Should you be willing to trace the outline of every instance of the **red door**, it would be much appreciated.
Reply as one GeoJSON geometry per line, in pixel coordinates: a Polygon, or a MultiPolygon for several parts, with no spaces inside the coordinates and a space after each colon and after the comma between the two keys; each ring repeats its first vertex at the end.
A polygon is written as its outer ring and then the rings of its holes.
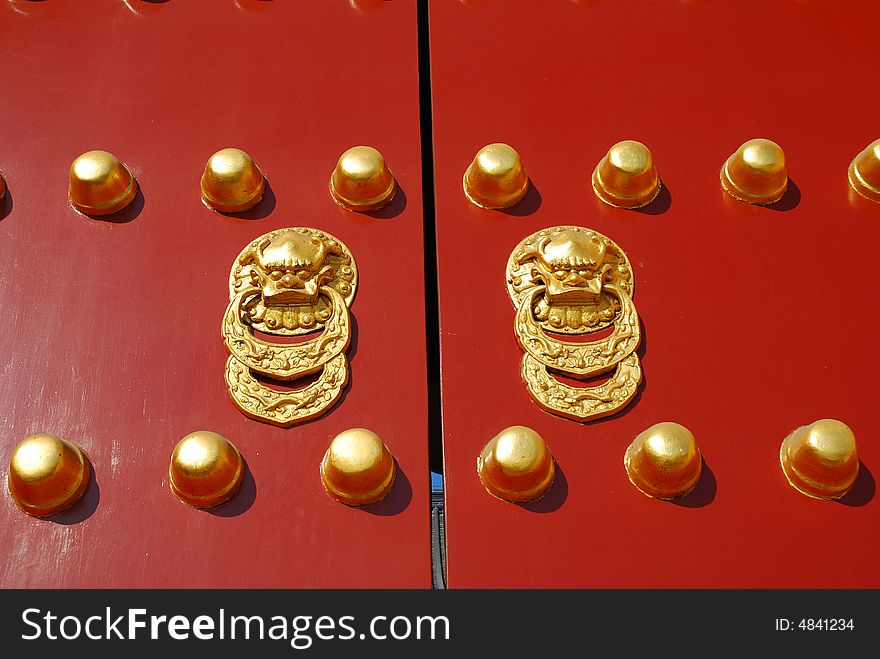
{"type": "MultiPolygon", "coordinates": [[[[578,2],[432,2],[430,22],[449,586],[836,587],[878,586],[874,445],[870,379],[879,358],[860,345],[876,317],[871,254],[880,207],[854,194],[847,185],[846,166],[877,134],[868,109],[877,104],[871,31],[879,15],[872,2],[851,3],[844,14],[830,3],[578,2]],[[559,225],[591,228],[628,254],[641,330],[641,382],[628,405],[604,419],[580,423],[540,410],[525,389],[505,271],[511,252],[528,235],[559,225]],[[808,499],[788,485],[779,464],[779,444],[791,429],[826,416],[846,421],[859,439],[860,475],[851,493],[836,503],[808,499]],[[646,498],[631,485],[623,466],[625,448],[640,431],[666,419],[692,429],[705,461],[695,492],[673,503],[646,498]],[[540,432],[556,457],[556,483],[542,499],[521,506],[488,496],[475,472],[479,451],[501,428],[519,424],[540,432]],[[638,139],[651,148],[663,185],[660,196],[639,212],[612,208],[595,197],[589,175],[610,146],[622,139],[638,139]],[[790,180],[784,200],[770,207],[744,205],[720,189],[719,170],[728,154],[753,137],[771,138],[785,149],[790,180]],[[461,177],[480,146],[508,142],[519,151],[531,180],[530,192],[507,212],[477,208],[464,196],[461,177]]],[[[3,587],[83,587],[424,587],[429,586],[426,369],[416,7],[406,2],[313,3],[102,0],[89,3],[8,1],[0,5],[3,75],[0,170],[9,187],[0,209],[4,256],[3,464],[23,437],[45,431],[74,442],[88,453],[95,475],[80,504],[48,519],[28,518],[6,495],[2,509],[3,587]],[[222,376],[228,353],[219,330],[229,299],[228,274],[241,250],[261,235],[286,227],[316,227],[348,245],[360,273],[347,358],[352,376],[336,404],[314,420],[283,429],[247,418],[231,402],[222,376]],[[210,512],[181,505],[169,491],[168,464],[178,439],[201,428],[221,433],[239,448],[249,467],[238,497],[210,512]],[[332,501],[322,488],[318,465],[332,437],[353,426],[373,429],[393,452],[400,470],[387,500],[358,510],[332,501]],[[140,192],[128,209],[105,219],[84,218],[67,203],[68,167],[77,154],[97,147],[118,154],[137,178],[140,192]],[[360,143],[380,148],[400,185],[394,202],[382,211],[355,214],[336,205],[328,192],[329,175],[341,152],[360,143]],[[260,205],[245,213],[218,214],[199,200],[199,179],[210,154],[228,145],[246,149],[263,170],[269,186],[260,205]]]]}
{"type": "Polygon", "coordinates": [[[880,100],[873,32],[880,18],[875,2],[830,3],[549,1],[432,2],[430,16],[449,587],[878,587],[878,505],[872,473],[880,467],[880,449],[873,436],[880,419],[872,383],[880,358],[871,347],[870,328],[877,322],[875,248],[880,238],[880,206],[853,193],[846,182],[849,162],[880,134],[872,109],[880,100]],[[534,232],[561,224],[590,228],[610,238],[628,255],[634,275],[634,303],[643,326],[639,356],[644,377],[632,402],[610,417],[580,423],[548,413],[533,402],[519,374],[523,352],[514,336],[514,309],[507,294],[505,269],[514,246],[534,232]],[[854,430],[862,465],[850,495],[835,503],[807,498],[788,485],[779,463],[780,442],[792,429],[825,417],[840,419],[854,430]],[[639,432],[660,421],[676,421],[693,431],[704,460],[702,479],[692,494],[673,503],[646,497],[632,486],[623,465],[625,449],[639,432]],[[476,459],[484,446],[502,427],[528,425],[545,439],[557,461],[557,478],[550,492],[532,504],[515,505],[488,496],[476,474],[476,459]],[[642,212],[606,206],[593,193],[590,174],[612,145],[630,138],[650,147],[664,189],[642,212]],[[719,170],[728,156],[750,138],[769,138],[784,148],[790,180],[787,196],[773,207],[748,205],[734,199],[719,186],[719,170]],[[516,148],[531,179],[530,193],[509,211],[479,209],[463,195],[462,176],[479,148],[498,141],[516,148]]]}
{"type": "Polygon", "coordinates": [[[0,104],[0,169],[9,189],[0,205],[3,362],[0,402],[3,418],[2,460],[7,464],[17,442],[33,433],[47,432],[78,444],[90,458],[95,478],[78,505],[46,520],[28,517],[5,495],[0,506],[0,585],[15,587],[429,587],[430,582],[424,308],[416,8],[413,2],[265,2],[258,0],[35,2],[5,0],[0,4],[3,86],[0,104]],[[351,309],[350,380],[334,407],[310,422],[282,428],[246,418],[230,401],[223,375],[228,354],[219,331],[229,298],[228,273],[241,249],[261,235],[284,227],[316,227],[347,244],[358,266],[359,284],[351,309]],[[169,459],[177,440],[198,429],[217,432],[236,444],[249,468],[238,497],[209,513],[184,506],[168,490],[169,459]],[[353,426],[376,431],[398,461],[397,481],[386,501],[359,510],[330,500],[322,486],[318,466],[333,436],[353,426]],[[109,150],[129,166],[141,190],[130,207],[105,219],[84,218],[68,204],[68,169],[76,156],[92,149],[109,150]],[[356,144],[379,148],[400,186],[393,203],[382,211],[361,214],[338,207],[328,192],[329,177],[341,153],[356,144]],[[199,180],[209,156],[225,146],[247,151],[266,175],[269,186],[260,205],[245,214],[219,214],[200,203],[199,180]]]}

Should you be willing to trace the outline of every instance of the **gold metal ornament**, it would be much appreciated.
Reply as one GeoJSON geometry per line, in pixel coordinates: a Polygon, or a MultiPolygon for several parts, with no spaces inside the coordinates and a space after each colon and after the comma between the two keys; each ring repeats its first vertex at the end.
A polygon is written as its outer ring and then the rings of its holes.
{"type": "Polygon", "coordinates": [[[860,152],[849,166],[848,177],[851,187],[860,195],[874,202],[880,202],[880,138],[860,152]]]}
{"type": "Polygon", "coordinates": [[[388,448],[374,432],[361,428],[353,428],[342,432],[333,439],[320,465],[322,483],[327,493],[335,500],[350,506],[361,506],[379,502],[389,494],[393,486],[396,474],[395,460],[388,448]]]}
{"type": "Polygon", "coordinates": [[[226,213],[246,211],[258,204],[262,198],[265,187],[264,176],[249,154],[237,148],[224,148],[214,153],[207,162],[199,184],[203,202],[212,209],[226,213]]]}
{"type": "Polygon", "coordinates": [[[69,188],[68,197],[72,206],[83,214],[95,216],[103,216],[115,213],[127,207],[137,195],[137,182],[127,166],[114,155],[106,151],[94,150],[82,154],[75,159],[71,165],[69,175],[69,188]]]}
{"type": "Polygon", "coordinates": [[[507,290],[516,309],[514,330],[524,353],[521,365],[521,375],[532,398],[548,412],[578,421],[584,421],[613,414],[631,401],[641,381],[641,368],[636,351],[641,339],[639,319],[632,300],[634,277],[627,255],[610,239],[593,230],[575,226],[557,226],[541,230],[522,240],[510,255],[507,266],[507,290]],[[559,381],[554,373],[585,380],[610,372],[612,376],[599,386],[575,387],[559,381]],[[562,340],[549,334],[587,335],[613,326],[611,334],[600,340],[585,343],[562,340]]]}
{"type": "Polygon", "coordinates": [[[720,173],[720,180],[723,189],[736,199],[750,204],[767,205],[777,202],[784,196],[788,183],[788,179],[784,152],[779,145],[768,139],[758,138],[744,142],[725,162],[720,173]]]}
{"type": "Polygon", "coordinates": [[[171,490],[180,501],[193,507],[201,509],[217,506],[233,497],[240,489],[244,475],[244,462],[237,448],[219,434],[208,431],[196,431],[182,438],[173,451],[169,468],[169,481],[171,490]]]}
{"type": "Polygon", "coordinates": [[[645,206],[656,198],[661,188],[661,183],[650,150],[643,144],[634,140],[626,140],[613,145],[606,155],[597,165],[592,176],[592,183],[594,191],[600,200],[612,206],[633,209],[645,206]]]}
{"type": "Polygon", "coordinates": [[[541,436],[532,429],[524,426],[513,426],[504,429],[488,442],[477,458],[477,472],[487,492],[500,499],[512,502],[527,502],[543,496],[551,487],[555,478],[555,466],[552,454],[541,436]]]}
{"type": "Polygon", "coordinates": [[[396,190],[396,181],[382,154],[371,146],[355,146],[345,151],[340,157],[330,179],[330,193],[336,203],[347,210],[365,212],[381,209],[392,201],[396,190]]]}
{"type": "Polygon", "coordinates": [[[321,415],[338,400],[348,380],[348,365],[345,353],[351,338],[349,310],[357,285],[357,268],[352,254],[343,242],[325,232],[305,226],[272,231],[252,241],[238,256],[231,270],[229,282],[230,300],[222,324],[222,335],[230,356],[226,365],[225,377],[230,397],[242,412],[251,418],[286,427],[321,415]],[[303,388],[291,391],[277,391],[260,382],[253,373],[287,384],[318,372],[318,379],[303,388]],[[298,343],[275,343],[256,337],[253,330],[266,334],[288,337],[321,331],[320,335],[298,343]]]}
{"type": "Polygon", "coordinates": [[[8,488],[17,505],[27,514],[37,517],[46,517],[71,507],[82,497],[89,483],[91,471],[89,460],[81,449],[72,443],[49,434],[41,433],[29,436],[18,444],[11,457],[8,473],[8,488]]]}
{"type": "Polygon", "coordinates": [[[801,493],[814,498],[835,499],[842,497],[853,487],[858,476],[859,462],[855,437],[851,429],[841,421],[833,419],[821,419],[791,432],[782,443],[780,450],[780,460],[783,471],[790,484],[801,493]]]}
{"type": "Polygon", "coordinates": [[[515,149],[505,143],[492,143],[480,149],[467,169],[463,178],[463,186],[466,197],[476,206],[488,209],[501,209],[513,206],[525,196],[529,187],[529,178],[515,149]]]}
{"type": "Polygon", "coordinates": [[[694,489],[700,479],[702,467],[702,459],[693,434],[682,425],[672,422],[661,422],[650,427],[638,435],[625,452],[624,463],[629,479],[637,489],[651,498],[664,499],[671,499],[684,496],[694,489]]]}

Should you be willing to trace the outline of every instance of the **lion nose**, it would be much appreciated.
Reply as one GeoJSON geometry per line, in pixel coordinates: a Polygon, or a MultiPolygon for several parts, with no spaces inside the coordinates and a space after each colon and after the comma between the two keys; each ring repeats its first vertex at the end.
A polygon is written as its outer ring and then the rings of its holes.
{"type": "Polygon", "coordinates": [[[286,274],[281,278],[281,282],[284,287],[289,288],[303,288],[303,283],[301,279],[291,274],[286,274]]]}

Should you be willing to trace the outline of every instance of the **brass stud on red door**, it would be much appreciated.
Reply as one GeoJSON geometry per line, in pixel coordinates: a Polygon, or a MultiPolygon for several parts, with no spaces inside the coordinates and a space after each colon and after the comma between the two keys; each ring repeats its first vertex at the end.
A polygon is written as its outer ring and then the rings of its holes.
{"type": "Polygon", "coordinates": [[[601,201],[613,206],[632,209],[647,205],[659,194],[661,183],[650,150],[643,143],[633,140],[624,140],[612,146],[596,167],[592,176],[592,183],[594,191],[601,201]]]}
{"type": "Polygon", "coordinates": [[[513,502],[526,502],[540,497],[546,493],[552,485],[555,477],[555,466],[552,454],[541,436],[532,429],[524,426],[513,426],[504,429],[488,442],[479,455],[477,461],[477,471],[483,485],[490,494],[502,500],[513,502]]]}
{"type": "Polygon", "coordinates": [[[362,428],[351,428],[337,435],[332,441],[324,456],[320,466],[320,472],[322,483],[329,496],[341,503],[351,506],[361,506],[379,502],[389,494],[393,486],[396,474],[395,461],[389,449],[375,432],[362,428]]]}
{"type": "Polygon", "coordinates": [[[17,505],[28,514],[37,517],[45,517],[69,508],[81,498],[87,488],[91,472],[90,464],[84,452],[72,443],[49,434],[41,433],[29,436],[20,442],[12,454],[8,472],[8,488],[17,505]]]}
{"type": "Polygon", "coordinates": [[[362,212],[378,210],[392,202],[396,189],[396,181],[383,156],[378,150],[369,146],[356,146],[347,150],[341,155],[331,176],[329,188],[332,197],[339,205],[348,210],[362,212]]]}
{"type": "Polygon", "coordinates": [[[172,453],[169,475],[170,487],[175,496],[182,502],[193,507],[201,509],[214,507],[230,499],[238,492],[243,481],[244,471],[244,462],[237,448],[230,442],[219,434],[208,431],[197,431],[186,436],[177,444],[172,453]]]}
{"type": "Polygon", "coordinates": [[[844,496],[853,486],[858,475],[859,465],[855,436],[847,425],[835,419],[823,419],[796,429],[785,438],[780,449],[780,462],[785,475],[791,485],[805,495],[816,498],[835,499],[844,496]]]}
{"type": "Polygon", "coordinates": [[[69,175],[69,201],[75,209],[86,215],[103,216],[115,213],[123,209],[132,202],[137,192],[137,183],[127,166],[111,153],[100,150],[93,150],[82,154],[75,159],[71,165],[69,175]]]}
{"type": "Polygon", "coordinates": [[[201,196],[204,203],[211,208],[224,213],[241,212],[248,210],[258,204],[262,198],[265,186],[264,176],[249,154],[237,148],[224,148],[213,154],[206,163],[205,169],[200,181],[201,196]]]}
{"type": "Polygon", "coordinates": [[[464,175],[463,182],[464,191],[468,199],[477,206],[489,209],[501,209],[513,206],[526,195],[529,185],[529,178],[523,166],[519,155],[511,146],[501,143],[494,143],[486,146],[479,150],[464,175]]]}
{"type": "Polygon", "coordinates": [[[693,434],[682,425],[672,422],[661,422],[650,427],[638,435],[627,449],[625,454],[624,463],[627,474],[634,486],[647,496],[659,499],[671,499],[686,495],[697,485],[701,474],[702,459],[693,434]]]}
{"type": "Polygon", "coordinates": [[[786,191],[788,183],[785,155],[780,146],[771,140],[759,138],[750,140],[741,145],[725,162],[720,173],[720,180],[723,189],[736,199],[751,204],[768,205],[780,200],[786,191]]]}
{"type": "Polygon", "coordinates": [[[849,166],[848,175],[850,186],[860,195],[874,202],[880,202],[880,138],[860,152],[849,166]]]}

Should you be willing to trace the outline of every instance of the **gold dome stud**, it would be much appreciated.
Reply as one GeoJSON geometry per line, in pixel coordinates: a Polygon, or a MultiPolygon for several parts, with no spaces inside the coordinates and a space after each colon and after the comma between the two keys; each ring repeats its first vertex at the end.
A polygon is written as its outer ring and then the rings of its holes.
{"type": "Polygon", "coordinates": [[[520,503],[530,501],[540,497],[548,491],[552,485],[555,477],[555,467],[553,457],[548,447],[539,434],[530,428],[522,426],[513,426],[504,429],[488,442],[477,458],[477,469],[481,482],[489,493],[502,500],[520,503]]]}
{"type": "Polygon", "coordinates": [[[241,212],[251,209],[259,203],[264,193],[265,183],[263,174],[250,155],[238,148],[224,148],[213,154],[206,163],[205,169],[200,181],[201,196],[204,203],[215,210],[226,213],[241,212]]]}
{"type": "Polygon", "coordinates": [[[170,489],[180,501],[193,507],[201,509],[214,507],[232,498],[240,489],[244,474],[244,462],[237,448],[221,435],[208,431],[196,431],[182,438],[173,450],[169,470],[170,489]]]}
{"type": "Polygon", "coordinates": [[[21,441],[14,451],[10,461],[8,476],[8,488],[15,502],[28,514],[37,517],[44,517],[60,512],[74,505],[82,496],[87,488],[91,471],[89,462],[83,451],[70,442],[48,434],[33,434],[21,441]]]}
{"type": "Polygon", "coordinates": [[[659,193],[661,184],[650,150],[643,144],[634,140],[625,140],[613,145],[606,155],[597,165],[592,176],[593,189],[600,200],[612,206],[633,209],[648,205],[659,193]]]}
{"type": "Polygon", "coordinates": [[[340,157],[330,179],[330,192],[336,203],[348,210],[362,212],[377,210],[392,202],[396,189],[396,182],[381,153],[374,148],[367,146],[355,146],[345,151],[340,157]]]}
{"type": "Polygon", "coordinates": [[[485,209],[501,209],[513,206],[526,195],[529,185],[529,178],[522,164],[519,154],[509,145],[502,143],[492,143],[479,150],[464,174],[463,185],[466,196],[474,204],[485,209]]]}
{"type": "Polygon", "coordinates": [[[786,192],[788,181],[784,152],[779,145],[770,140],[758,138],[750,140],[741,145],[725,162],[720,173],[720,178],[723,189],[736,199],[751,204],[768,205],[780,200],[786,192]]]}
{"type": "Polygon", "coordinates": [[[849,166],[848,177],[851,187],[860,195],[874,202],[880,202],[880,139],[878,139],[856,156],[849,166]]]}
{"type": "Polygon", "coordinates": [[[637,489],[649,497],[666,500],[683,496],[689,493],[697,484],[701,475],[702,463],[701,455],[692,433],[682,425],[672,422],[661,422],[650,427],[638,435],[627,449],[625,454],[624,463],[629,479],[637,489]]]}
{"type": "Polygon", "coordinates": [[[350,506],[361,506],[376,503],[385,498],[392,489],[396,473],[395,461],[388,448],[374,432],[361,428],[353,428],[343,431],[334,438],[326,452],[320,466],[321,479],[327,493],[335,500],[350,506]]]}
{"type": "Polygon", "coordinates": [[[835,499],[842,497],[852,488],[858,475],[859,463],[855,438],[853,432],[846,424],[834,419],[822,419],[796,429],[785,438],[780,449],[780,462],[785,475],[791,485],[805,495],[816,498],[835,499]]]}
{"type": "Polygon", "coordinates": [[[75,209],[87,215],[102,216],[118,212],[130,204],[137,194],[137,183],[127,166],[111,153],[100,150],[93,150],[82,154],[75,159],[71,165],[69,175],[69,201],[75,209]]]}

